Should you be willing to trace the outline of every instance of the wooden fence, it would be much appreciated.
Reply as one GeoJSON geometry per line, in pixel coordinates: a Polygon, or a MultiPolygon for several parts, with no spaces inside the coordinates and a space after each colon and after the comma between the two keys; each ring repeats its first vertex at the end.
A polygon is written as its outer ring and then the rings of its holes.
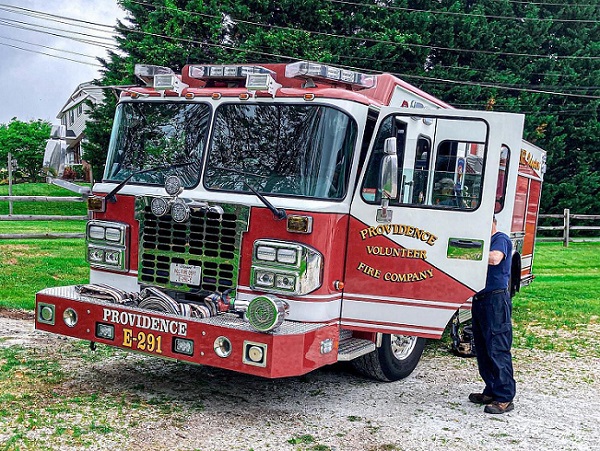
{"type": "Polygon", "coordinates": [[[587,237],[579,236],[575,238],[572,237],[572,231],[587,231],[600,232],[600,226],[596,225],[581,225],[581,221],[600,221],[600,215],[591,215],[571,214],[569,209],[564,209],[563,214],[539,214],[540,221],[547,218],[562,219],[562,225],[538,225],[536,234],[539,241],[562,241],[564,247],[568,247],[569,242],[585,240],[592,240],[597,241],[600,237],[600,233],[594,233],[595,237],[587,237]],[[562,236],[557,236],[553,237],[543,236],[539,233],[546,231],[560,231],[562,236]],[[578,223],[573,224],[573,220],[578,223]]]}
{"type": "MultiPolygon", "coordinates": [[[[600,232],[600,226],[594,225],[580,225],[579,221],[600,221],[600,215],[587,215],[571,214],[569,209],[564,209],[563,214],[540,214],[539,217],[540,222],[546,219],[562,219],[562,225],[538,225],[536,234],[539,241],[562,241],[564,246],[568,248],[569,242],[576,240],[593,239],[597,240],[600,239],[600,233],[594,238],[572,237],[571,231],[596,231],[600,232]],[[562,232],[560,236],[544,236],[539,232],[562,232]],[[572,221],[577,221],[577,224],[573,224],[572,221]]],[[[86,202],[86,196],[76,197],[29,196],[0,196],[0,201],[4,201],[65,202],[86,202]]],[[[10,215],[0,215],[0,220],[7,221],[63,220],[87,220],[89,216],[45,215],[10,215]]],[[[82,238],[86,235],[79,233],[47,233],[41,234],[0,234],[0,239],[45,238],[82,238]]]]}
{"type": "MultiPolygon", "coordinates": [[[[40,221],[44,220],[48,221],[57,220],[88,220],[88,215],[75,216],[71,215],[16,215],[10,214],[8,215],[0,215],[0,220],[5,221],[40,221]]],[[[86,197],[64,197],[42,196],[0,196],[0,201],[9,201],[10,204],[15,201],[44,202],[86,202],[86,197]]],[[[0,234],[0,239],[47,238],[83,238],[86,234],[78,233],[43,233],[31,234],[15,233],[13,234],[0,234]]]]}

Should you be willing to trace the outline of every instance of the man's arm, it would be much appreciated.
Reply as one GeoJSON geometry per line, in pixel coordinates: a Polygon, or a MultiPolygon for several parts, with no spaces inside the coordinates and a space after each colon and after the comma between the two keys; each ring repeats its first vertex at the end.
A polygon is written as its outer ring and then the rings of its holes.
{"type": "Polygon", "coordinates": [[[491,265],[497,265],[501,263],[505,256],[503,252],[498,250],[493,250],[489,252],[488,264],[491,265]]]}

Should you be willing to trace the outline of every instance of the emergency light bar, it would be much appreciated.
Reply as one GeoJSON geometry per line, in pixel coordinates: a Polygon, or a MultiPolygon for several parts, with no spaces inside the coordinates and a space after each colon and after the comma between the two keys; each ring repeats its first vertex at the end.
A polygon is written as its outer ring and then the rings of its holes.
{"type": "Polygon", "coordinates": [[[314,63],[306,61],[299,61],[299,62],[288,64],[285,70],[285,76],[289,78],[300,77],[310,79],[320,79],[334,81],[344,83],[363,88],[371,88],[376,86],[376,76],[364,74],[350,70],[342,69],[322,64],[314,63]]]}
{"type": "Polygon", "coordinates": [[[189,77],[202,80],[215,79],[246,79],[247,76],[253,74],[268,74],[275,78],[275,73],[261,66],[222,65],[189,65],[189,77]]]}

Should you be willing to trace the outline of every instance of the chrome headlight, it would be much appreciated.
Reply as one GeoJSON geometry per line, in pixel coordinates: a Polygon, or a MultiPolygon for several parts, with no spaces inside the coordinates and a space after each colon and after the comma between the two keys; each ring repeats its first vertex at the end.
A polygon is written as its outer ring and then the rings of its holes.
{"type": "Polygon", "coordinates": [[[171,215],[174,221],[180,223],[184,222],[188,220],[190,216],[190,209],[188,205],[182,200],[178,199],[172,204],[171,209],[171,215]]]}
{"type": "Polygon", "coordinates": [[[160,197],[154,197],[151,202],[151,211],[156,217],[160,217],[164,215],[168,212],[169,204],[168,200],[164,198],[160,197]]]}
{"type": "Polygon", "coordinates": [[[69,327],[74,327],[77,323],[78,319],[78,315],[74,309],[69,307],[63,313],[63,320],[65,324],[69,327]]]}
{"type": "Polygon", "coordinates": [[[128,257],[127,247],[129,228],[128,224],[106,221],[94,220],[90,220],[87,225],[86,232],[86,239],[87,245],[86,260],[91,266],[120,271],[127,271],[128,267],[127,255],[128,257]]]}
{"type": "Polygon", "coordinates": [[[180,178],[174,175],[172,176],[168,176],[165,181],[165,190],[168,194],[172,196],[176,196],[180,194],[183,190],[180,178]]]}
{"type": "Polygon", "coordinates": [[[251,288],[263,291],[283,294],[298,295],[310,293],[321,286],[322,280],[323,257],[321,253],[308,246],[296,243],[272,240],[257,240],[254,244],[250,284],[251,288]]]}

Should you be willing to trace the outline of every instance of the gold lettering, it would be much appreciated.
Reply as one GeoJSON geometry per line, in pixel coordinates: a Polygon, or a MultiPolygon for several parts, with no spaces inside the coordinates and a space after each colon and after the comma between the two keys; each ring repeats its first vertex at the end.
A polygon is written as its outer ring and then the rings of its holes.
{"type": "Polygon", "coordinates": [[[406,283],[422,281],[434,277],[433,269],[427,269],[416,273],[398,273],[386,272],[383,276],[383,280],[385,281],[397,283],[406,283]]]}
{"type": "Polygon", "coordinates": [[[132,336],[133,338],[132,330],[127,328],[123,328],[123,346],[130,347],[131,349],[132,345],[132,336]]]}
{"type": "MultiPolygon", "coordinates": [[[[362,240],[367,240],[365,239],[385,235],[403,235],[408,237],[417,239],[431,246],[433,246],[438,237],[429,232],[410,225],[398,224],[386,224],[384,225],[372,226],[360,230],[359,233],[362,240]]],[[[395,251],[391,254],[394,255],[395,251]]]]}
{"type": "Polygon", "coordinates": [[[358,270],[369,276],[373,278],[379,279],[381,275],[380,269],[376,269],[362,262],[359,262],[357,269],[358,270]]]}

